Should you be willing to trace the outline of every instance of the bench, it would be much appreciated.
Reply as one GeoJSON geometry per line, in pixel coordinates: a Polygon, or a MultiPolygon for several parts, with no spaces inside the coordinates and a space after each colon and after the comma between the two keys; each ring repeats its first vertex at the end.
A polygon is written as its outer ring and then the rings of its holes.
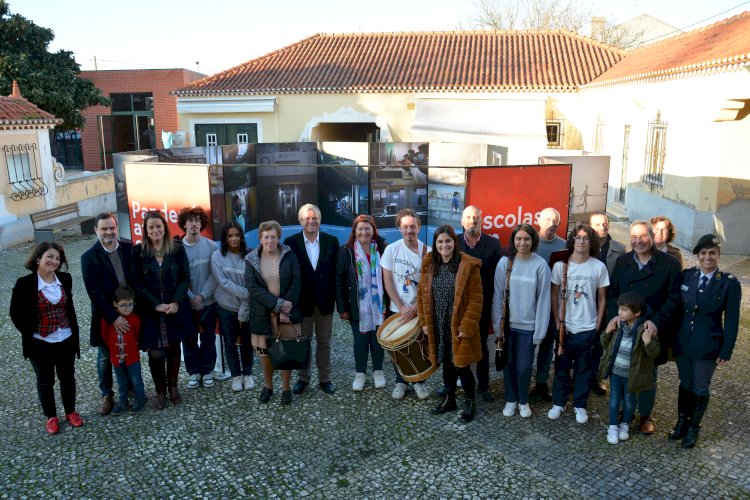
{"type": "Polygon", "coordinates": [[[37,212],[30,215],[32,224],[34,229],[34,238],[36,243],[47,241],[53,241],[55,233],[59,231],[76,225],[80,225],[82,234],[94,234],[94,216],[80,216],[78,203],[72,203],[47,210],[37,212]],[[52,224],[43,225],[45,222],[62,217],[68,217],[72,217],[52,224]]]}

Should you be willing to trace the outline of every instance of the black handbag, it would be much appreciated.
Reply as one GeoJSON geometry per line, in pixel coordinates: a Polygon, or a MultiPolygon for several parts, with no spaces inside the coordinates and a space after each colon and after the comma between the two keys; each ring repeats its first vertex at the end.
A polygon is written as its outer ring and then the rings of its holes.
{"type": "Polygon", "coordinates": [[[510,257],[506,272],[506,279],[502,318],[500,328],[496,342],[495,359],[495,365],[496,371],[502,371],[507,364],[508,358],[507,340],[510,334],[510,322],[508,321],[509,307],[509,296],[510,292],[509,287],[513,261],[510,257]]]}
{"type": "Polygon", "coordinates": [[[270,344],[268,350],[274,370],[296,370],[306,368],[308,360],[310,339],[302,335],[300,324],[280,323],[277,315],[273,314],[271,319],[272,323],[272,329],[274,334],[269,340],[270,344]]]}

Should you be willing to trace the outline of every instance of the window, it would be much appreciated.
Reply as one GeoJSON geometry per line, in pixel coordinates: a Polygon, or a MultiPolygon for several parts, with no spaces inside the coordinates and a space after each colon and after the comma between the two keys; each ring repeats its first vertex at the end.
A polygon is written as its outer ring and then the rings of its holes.
{"type": "Polygon", "coordinates": [[[217,138],[217,134],[212,133],[208,133],[207,135],[206,133],[206,146],[217,146],[218,144],[217,138]]]}
{"type": "Polygon", "coordinates": [[[667,122],[662,121],[660,112],[657,112],[655,121],[649,122],[646,146],[643,182],[652,186],[659,187],[663,187],[664,176],[664,168],[666,153],[666,144],[667,122]]]}
{"type": "Polygon", "coordinates": [[[563,124],[563,120],[559,119],[553,120],[546,120],[547,148],[562,148],[563,146],[564,129],[563,124]]]}
{"type": "Polygon", "coordinates": [[[19,144],[15,145],[7,145],[2,147],[8,171],[8,181],[12,190],[10,197],[15,201],[31,198],[39,196],[43,196],[48,192],[48,188],[43,182],[40,176],[37,161],[38,157],[36,144],[19,144]]]}
{"type": "Polygon", "coordinates": [[[249,141],[248,134],[244,133],[240,133],[242,134],[237,134],[237,144],[248,144],[249,141]]]}

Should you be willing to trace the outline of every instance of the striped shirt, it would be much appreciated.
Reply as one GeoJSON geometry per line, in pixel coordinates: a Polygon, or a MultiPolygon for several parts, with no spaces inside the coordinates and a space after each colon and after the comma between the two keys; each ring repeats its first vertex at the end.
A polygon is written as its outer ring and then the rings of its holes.
{"type": "Polygon", "coordinates": [[[619,324],[622,331],[621,340],[618,349],[612,371],[615,374],[622,377],[627,378],[630,370],[631,356],[635,339],[633,328],[623,321],[619,324]]]}

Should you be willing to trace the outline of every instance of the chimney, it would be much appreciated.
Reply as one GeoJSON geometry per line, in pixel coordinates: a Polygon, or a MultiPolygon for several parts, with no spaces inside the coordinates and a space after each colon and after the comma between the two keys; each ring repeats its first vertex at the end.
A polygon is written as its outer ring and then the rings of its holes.
{"type": "Polygon", "coordinates": [[[591,18],[591,38],[598,40],[602,40],[604,37],[606,21],[606,17],[598,17],[596,16],[591,18]]]}
{"type": "Polygon", "coordinates": [[[22,98],[21,92],[16,80],[13,80],[12,85],[12,91],[10,97],[18,98],[22,98]]]}

